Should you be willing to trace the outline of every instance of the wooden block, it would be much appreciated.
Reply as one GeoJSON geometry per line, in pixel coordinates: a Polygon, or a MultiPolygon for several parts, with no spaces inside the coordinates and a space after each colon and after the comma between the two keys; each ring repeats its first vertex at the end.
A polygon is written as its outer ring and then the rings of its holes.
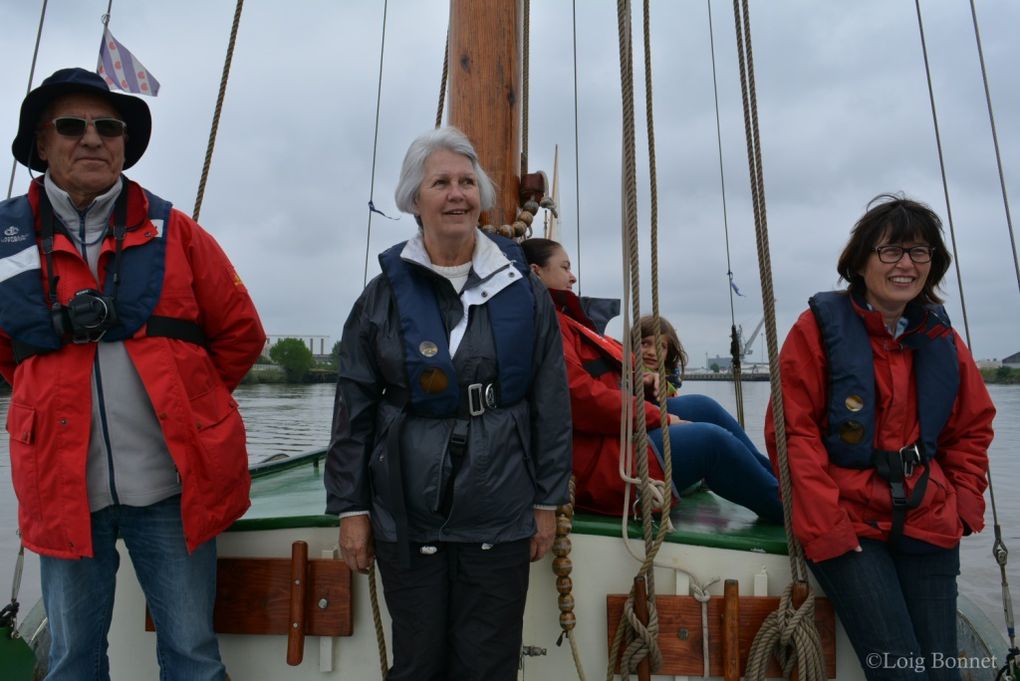
{"type": "MultiPolygon", "coordinates": [[[[217,633],[287,635],[290,630],[291,559],[282,558],[220,558],[218,562],[217,595],[214,616],[214,628],[217,633]]],[[[308,560],[308,580],[305,598],[305,634],[312,636],[351,636],[353,631],[353,619],[351,589],[352,578],[350,570],[342,560],[308,560]],[[319,606],[323,599],[327,604],[324,609],[319,606]]],[[[148,632],[155,630],[147,608],[145,627],[148,632]]]]}
{"type": "MultiPolygon", "coordinates": [[[[669,596],[657,595],[655,601],[659,619],[659,644],[663,657],[663,664],[656,674],[682,676],[699,676],[703,675],[701,604],[692,596],[669,596]]],[[[746,671],[746,663],[751,644],[763,621],[778,606],[779,597],[766,597],[742,596],[739,600],[739,646],[741,675],[746,671]]],[[[827,678],[835,678],[835,618],[831,605],[827,599],[819,597],[815,599],[815,616],[825,660],[827,678]]],[[[711,676],[723,676],[723,621],[724,605],[722,597],[712,597],[708,605],[710,672],[711,676]]],[[[612,643],[627,597],[624,593],[607,595],[608,645],[612,643]]],[[[781,670],[774,660],[770,663],[767,674],[769,678],[782,678],[781,670]]]]}

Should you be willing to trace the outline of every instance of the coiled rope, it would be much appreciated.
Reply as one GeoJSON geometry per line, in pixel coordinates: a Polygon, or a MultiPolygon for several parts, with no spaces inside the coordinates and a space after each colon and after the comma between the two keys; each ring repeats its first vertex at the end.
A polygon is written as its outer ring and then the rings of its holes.
{"type": "Polygon", "coordinates": [[[800,681],[823,681],[826,675],[814,617],[814,598],[807,581],[807,570],[802,547],[792,531],[792,488],[789,469],[781,384],[779,370],[774,300],[765,205],[764,183],[757,110],[748,0],[733,0],[733,6],[747,147],[763,303],[765,308],[765,329],[770,368],[770,383],[784,513],[784,523],[793,580],[804,584],[808,595],[798,609],[792,603],[793,583],[784,591],[776,611],[768,615],[755,637],[745,673],[747,679],[757,681],[765,678],[769,656],[776,655],[786,671],[796,665],[800,681]]]}
{"type": "Polygon", "coordinates": [[[212,159],[215,143],[233,55],[244,0],[237,0],[228,46],[223,69],[212,123],[194,208],[192,218],[198,221],[212,159]]]}

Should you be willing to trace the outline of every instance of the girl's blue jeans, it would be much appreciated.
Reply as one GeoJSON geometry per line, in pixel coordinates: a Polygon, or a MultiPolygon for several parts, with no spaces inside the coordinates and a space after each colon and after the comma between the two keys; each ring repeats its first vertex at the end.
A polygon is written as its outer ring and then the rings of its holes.
{"type": "MultiPolygon", "coordinates": [[[[778,492],[778,483],[768,459],[757,449],[737,422],[723,407],[710,397],[692,394],[670,398],[667,404],[668,412],[691,423],[668,426],[671,448],[673,482],[678,490],[682,490],[702,480],[719,496],[750,509],[765,520],[779,524],[783,523],[783,513],[778,492]]],[[[659,452],[663,451],[663,428],[648,431],[649,439],[659,452]]]]}

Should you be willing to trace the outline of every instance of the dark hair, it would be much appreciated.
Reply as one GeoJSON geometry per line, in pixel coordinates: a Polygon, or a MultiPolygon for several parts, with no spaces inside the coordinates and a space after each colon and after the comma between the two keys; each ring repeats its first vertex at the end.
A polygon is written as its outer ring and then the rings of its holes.
{"type": "Polygon", "coordinates": [[[524,240],[520,244],[524,252],[525,257],[529,265],[536,265],[539,267],[545,267],[549,260],[558,249],[563,249],[562,245],[556,241],[544,238],[535,237],[524,240]]]}
{"type": "Polygon", "coordinates": [[[915,240],[923,240],[933,248],[930,270],[921,292],[918,297],[924,304],[935,304],[943,302],[935,291],[939,286],[951,263],[951,256],[945,246],[942,236],[942,223],[936,213],[928,206],[900,195],[881,194],[870,201],[866,212],[855,224],[848,242],[838,260],[837,269],[841,279],[848,282],[851,292],[862,295],[866,292],[864,277],[861,273],[875,248],[883,238],[889,243],[899,243],[915,240]]]}
{"type": "MultiPolygon", "coordinates": [[[[688,357],[672,324],[666,319],[660,316],[659,320],[661,337],[666,340],[666,348],[665,367],[668,373],[677,372],[683,376],[688,361],[688,357]]],[[[640,318],[638,322],[642,339],[655,336],[655,318],[649,314],[640,318]]]]}

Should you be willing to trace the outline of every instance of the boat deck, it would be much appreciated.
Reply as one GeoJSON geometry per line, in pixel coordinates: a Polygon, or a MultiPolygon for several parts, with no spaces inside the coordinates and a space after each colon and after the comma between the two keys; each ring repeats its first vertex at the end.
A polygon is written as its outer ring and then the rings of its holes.
{"type": "MultiPolygon", "coordinates": [[[[324,514],[325,497],[322,479],[324,451],[318,451],[252,467],[252,506],[242,519],[234,524],[231,531],[251,531],[300,527],[326,527],[339,525],[336,517],[324,514]]],[[[777,554],[787,553],[785,534],[782,527],[759,520],[754,513],[706,491],[700,491],[683,498],[670,516],[675,530],[669,534],[668,541],[675,543],[777,554]]],[[[574,518],[574,533],[605,536],[620,536],[621,528],[619,518],[579,513],[574,518]]],[[[629,529],[631,537],[641,538],[640,523],[631,523],[629,529]]]]}

